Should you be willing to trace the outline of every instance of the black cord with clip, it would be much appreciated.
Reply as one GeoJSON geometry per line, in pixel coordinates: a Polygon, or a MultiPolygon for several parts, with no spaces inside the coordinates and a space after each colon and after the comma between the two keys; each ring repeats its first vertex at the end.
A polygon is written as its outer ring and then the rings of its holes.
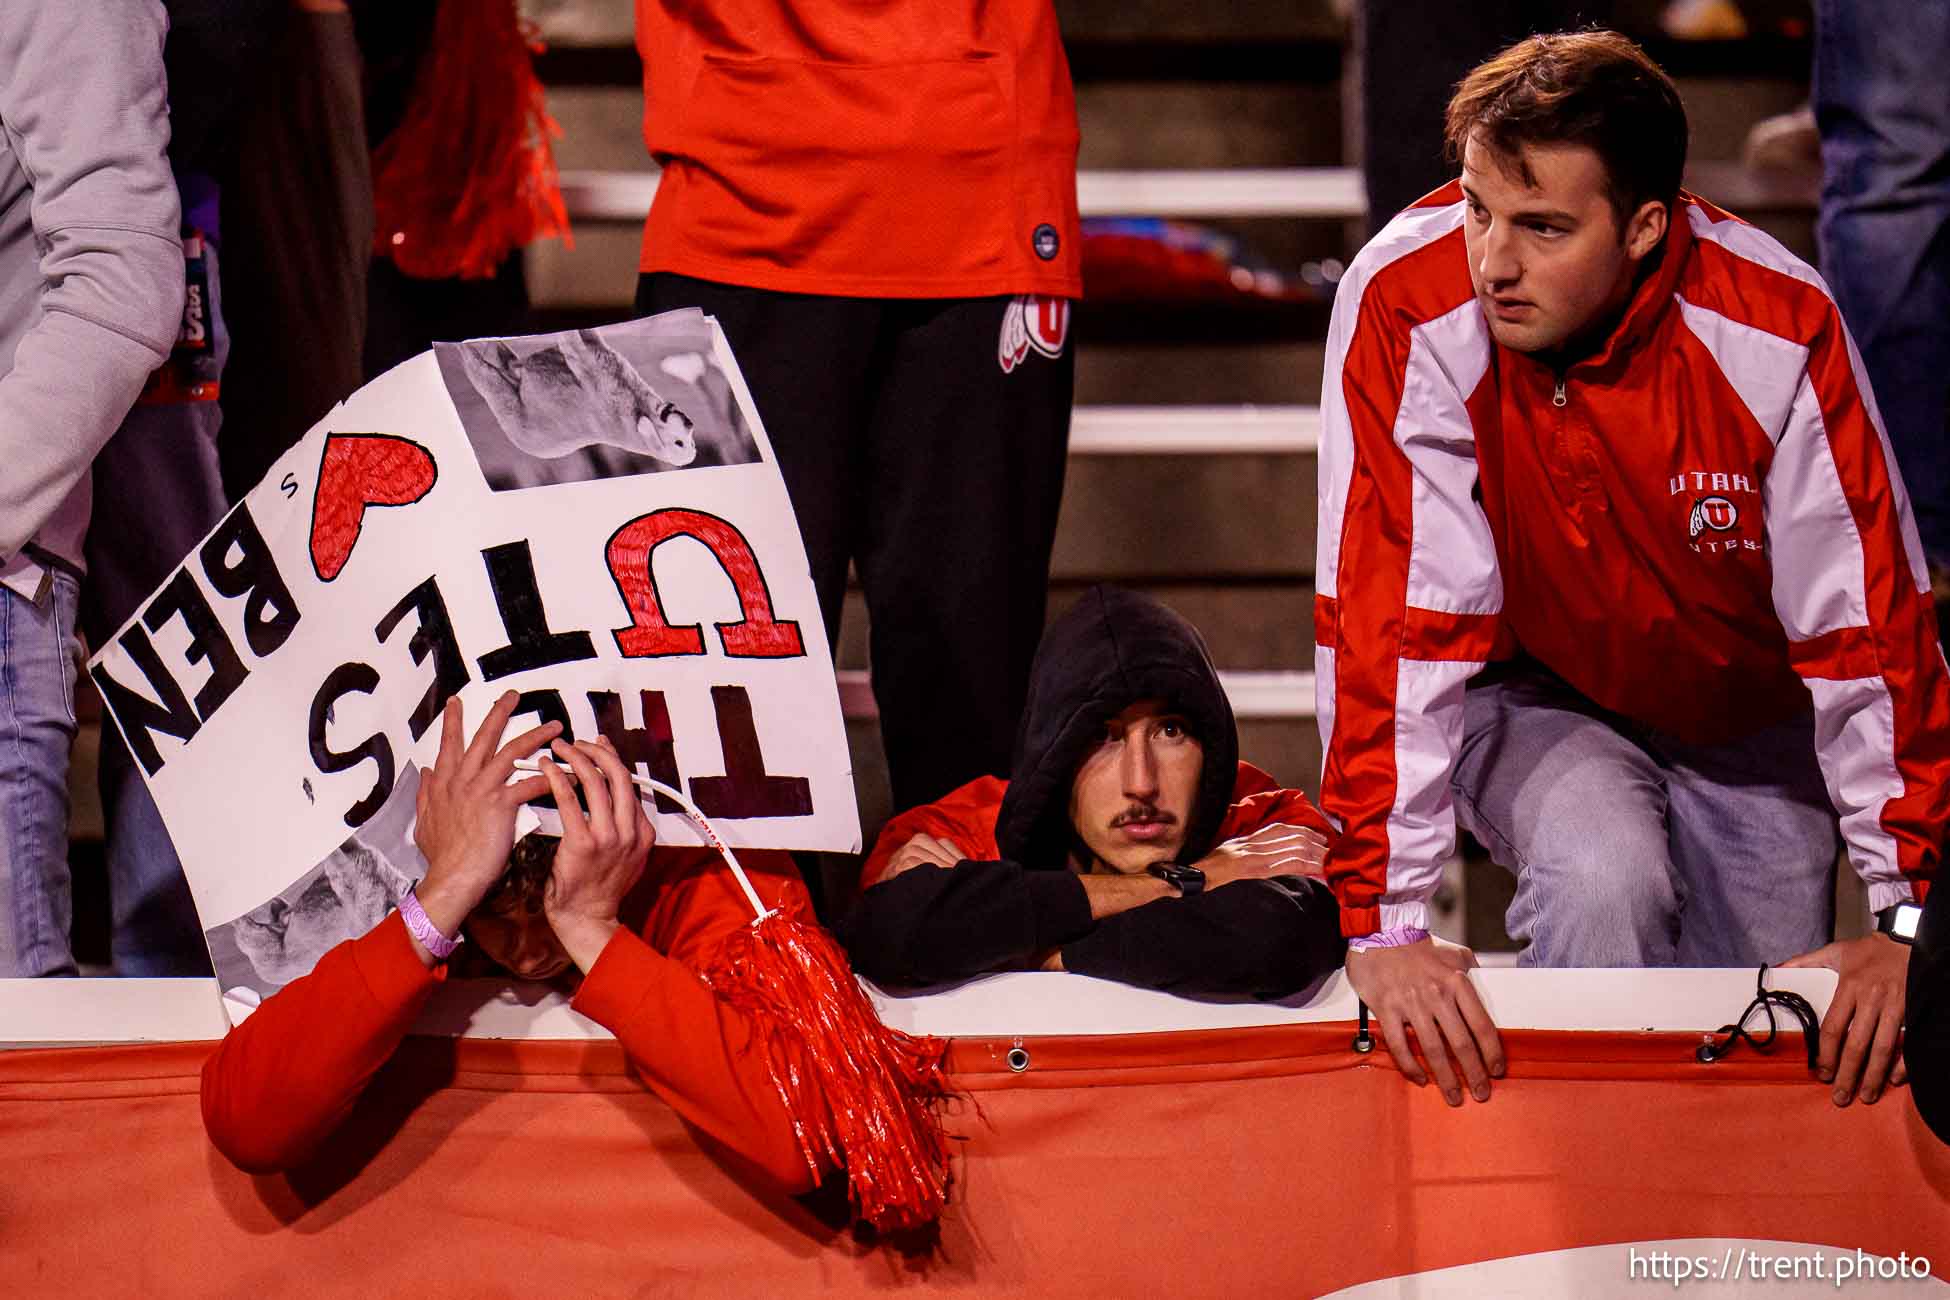
{"type": "Polygon", "coordinates": [[[1358,999],[1359,1017],[1358,1031],[1351,1044],[1353,1050],[1358,1053],[1365,1054],[1372,1052],[1375,1045],[1369,1026],[1370,1014],[1366,1003],[1358,999]]]}
{"type": "Polygon", "coordinates": [[[1816,1068],[1819,1043],[1819,1019],[1812,1005],[1800,995],[1788,990],[1768,990],[1764,982],[1769,965],[1762,963],[1757,972],[1756,995],[1734,1023],[1723,1026],[1715,1033],[1720,1036],[1719,1042],[1707,1041],[1696,1050],[1696,1059],[1707,1065],[1724,1058],[1743,1040],[1762,1055],[1770,1053],[1780,1028],[1775,1016],[1776,1008],[1792,1014],[1802,1029],[1810,1071],[1816,1068]],[[1746,1024],[1757,1011],[1766,1011],[1767,1027],[1764,1036],[1757,1037],[1747,1031],[1746,1024]]]}

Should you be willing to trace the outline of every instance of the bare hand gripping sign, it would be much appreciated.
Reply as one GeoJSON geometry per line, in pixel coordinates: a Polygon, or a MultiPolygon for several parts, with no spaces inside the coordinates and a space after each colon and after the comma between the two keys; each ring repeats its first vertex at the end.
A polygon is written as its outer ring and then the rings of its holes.
{"type": "MultiPolygon", "coordinates": [[[[514,730],[553,719],[571,736],[606,735],[638,770],[687,792],[733,846],[858,850],[859,832],[846,740],[824,629],[790,504],[751,400],[715,321],[689,311],[562,336],[442,344],[357,391],[280,460],[92,662],[89,670],[147,780],[181,857],[233,1010],[305,973],[332,944],[370,929],[426,869],[412,838],[418,770],[432,760],[443,703],[460,694],[475,718],[506,688],[522,693],[514,730]]],[[[691,824],[664,805],[654,815],[661,842],[699,843],[691,824]]]]}

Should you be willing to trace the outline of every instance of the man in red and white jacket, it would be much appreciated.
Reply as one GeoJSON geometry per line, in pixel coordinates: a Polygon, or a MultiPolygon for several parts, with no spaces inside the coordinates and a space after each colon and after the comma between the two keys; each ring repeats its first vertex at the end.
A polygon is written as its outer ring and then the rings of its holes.
{"type": "Polygon", "coordinates": [[[1837,833],[1880,914],[1910,902],[1937,867],[1950,795],[1950,690],[1916,529],[1866,381],[1835,305],[1813,271],[1764,234],[1679,189],[1688,126],[1673,83],[1631,43],[1609,32],[1538,36],[1502,52],[1463,80],[1448,110],[1448,138],[1463,175],[1396,217],[1352,264],[1335,301],[1324,389],[1316,616],[1319,717],[1326,753],[1321,806],[1342,831],[1326,864],[1351,944],[1346,969],[1409,1078],[1427,1081],[1407,1039],[1412,1029],[1447,1099],[1484,1098],[1504,1059],[1496,1029],[1464,975],[1470,953],[1428,940],[1425,905],[1453,844],[1457,814],[1519,878],[1508,923],[1535,965],[1731,965],[1790,960],[1838,969],[1841,983],[1822,1027],[1819,1070],[1842,1105],[1902,1080],[1897,1055],[1908,948],[1884,935],[1829,945],[1837,833]]]}

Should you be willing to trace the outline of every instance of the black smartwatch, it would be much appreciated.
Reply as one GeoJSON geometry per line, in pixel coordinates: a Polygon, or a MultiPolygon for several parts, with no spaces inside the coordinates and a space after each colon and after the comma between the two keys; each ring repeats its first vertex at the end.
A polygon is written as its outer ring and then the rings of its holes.
{"type": "Polygon", "coordinates": [[[1206,876],[1202,869],[1194,866],[1183,866],[1170,863],[1155,863],[1148,868],[1148,873],[1172,884],[1182,896],[1191,896],[1201,893],[1206,885],[1206,876]]]}
{"type": "Polygon", "coordinates": [[[1914,944],[1920,927],[1922,907],[1914,902],[1900,902],[1876,914],[1878,932],[1906,945],[1914,944]]]}

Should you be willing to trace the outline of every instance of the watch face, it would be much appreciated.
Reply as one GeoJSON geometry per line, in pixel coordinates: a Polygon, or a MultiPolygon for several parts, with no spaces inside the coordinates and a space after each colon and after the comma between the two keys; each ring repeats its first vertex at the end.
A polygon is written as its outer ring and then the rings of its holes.
{"type": "Polygon", "coordinates": [[[1907,942],[1914,942],[1919,930],[1922,911],[1921,907],[1914,904],[1900,904],[1894,910],[1888,932],[1894,937],[1907,942]]]}
{"type": "Polygon", "coordinates": [[[1157,863],[1148,868],[1149,873],[1165,880],[1184,893],[1197,892],[1205,883],[1203,871],[1197,868],[1168,863],[1157,863]]]}

